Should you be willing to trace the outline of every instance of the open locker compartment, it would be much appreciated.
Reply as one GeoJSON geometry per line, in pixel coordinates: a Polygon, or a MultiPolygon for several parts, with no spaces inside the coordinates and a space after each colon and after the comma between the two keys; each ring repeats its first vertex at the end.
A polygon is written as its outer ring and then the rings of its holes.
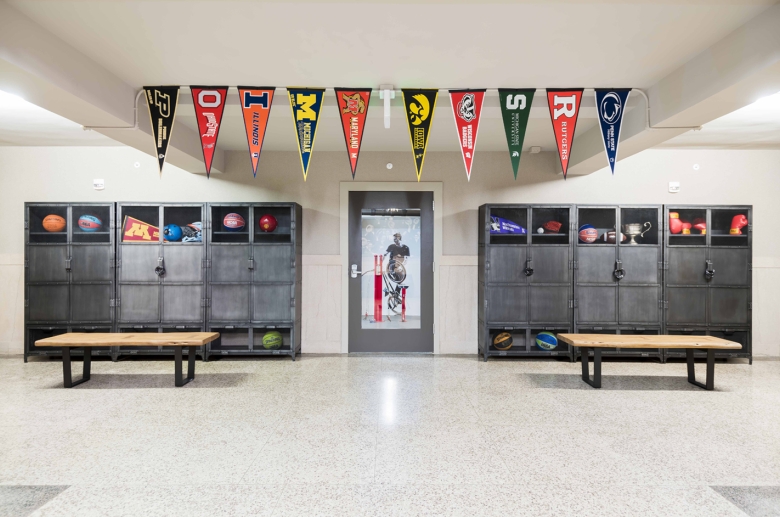
{"type": "Polygon", "coordinates": [[[562,357],[571,361],[573,359],[571,348],[568,344],[562,342],[557,339],[557,334],[571,332],[570,327],[557,326],[553,327],[533,327],[529,326],[515,327],[505,327],[488,325],[483,343],[482,352],[485,361],[489,357],[562,357]],[[512,347],[506,350],[501,350],[494,345],[494,337],[507,332],[512,338],[512,347]],[[542,345],[537,344],[537,337],[544,332],[552,337],[539,339],[542,345]]]}

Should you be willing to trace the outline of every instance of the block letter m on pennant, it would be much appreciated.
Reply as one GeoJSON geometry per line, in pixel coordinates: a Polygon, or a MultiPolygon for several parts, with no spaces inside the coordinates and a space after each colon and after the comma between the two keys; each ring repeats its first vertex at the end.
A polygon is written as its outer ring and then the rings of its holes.
{"type": "Polygon", "coordinates": [[[316,113],[311,109],[316,101],[316,95],[312,94],[300,94],[296,94],[296,103],[299,107],[299,110],[296,115],[296,120],[316,120],[316,113]]]}
{"type": "Polygon", "coordinates": [[[125,237],[140,237],[144,240],[151,240],[148,230],[149,226],[138,223],[132,223],[132,225],[125,233],[125,237]]]}
{"type": "Polygon", "coordinates": [[[248,108],[254,105],[260,105],[264,109],[268,109],[269,100],[269,96],[267,92],[264,92],[260,95],[252,95],[250,91],[245,91],[243,98],[243,107],[248,108]]]}

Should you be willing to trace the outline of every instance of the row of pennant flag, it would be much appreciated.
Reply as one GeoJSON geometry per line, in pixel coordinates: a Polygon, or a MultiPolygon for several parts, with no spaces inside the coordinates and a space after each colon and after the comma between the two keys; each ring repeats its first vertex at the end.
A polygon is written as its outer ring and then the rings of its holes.
{"type": "MultiPolygon", "coordinates": [[[[325,88],[287,88],[298,145],[304,181],[307,177],[325,93],[325,88]]],[[[439,89],[401,89],[418,181],[421,176],[439,89]]],[[[225,86],[190,86],[208,176],[211,168],[229,88],[225,86]]],[[[564,179],[567,173],[574,135],[584,88],[572,89],[546,89],[548,104],[564,179]]],[[[255,178],[276,87],[238,87],[238,93],[244,121],[253,174],[255,178]]],[[[356,171],[372,89],[368,88],[334,88],[353,179],[356,171]]],[[[468,180],[470,177],[486,89],[449,90],[460,146],[468,180]]],[[[516,180],[535,89],[498,89],[499,99],[513,171],[516,180]]],[[[161,175],[173,127],[180,88],[176,86],[143,87],[146,94],[161,175]]],[[[617,155],[620,131],[630,89],[595,89],[596,105],[608,162],[613,174],[617,155]]]]}

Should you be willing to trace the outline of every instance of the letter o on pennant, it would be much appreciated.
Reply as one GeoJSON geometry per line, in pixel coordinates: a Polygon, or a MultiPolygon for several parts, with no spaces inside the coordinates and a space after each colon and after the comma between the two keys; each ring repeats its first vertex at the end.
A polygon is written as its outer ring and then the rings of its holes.
{"type": "Polygon", "coordinates": [[[221,103],[221,95],[219,91],[213,90],[202,90],[198,95],[198,102],[201,107],[209,108],[213,108],[218,107],[221,103]]]}

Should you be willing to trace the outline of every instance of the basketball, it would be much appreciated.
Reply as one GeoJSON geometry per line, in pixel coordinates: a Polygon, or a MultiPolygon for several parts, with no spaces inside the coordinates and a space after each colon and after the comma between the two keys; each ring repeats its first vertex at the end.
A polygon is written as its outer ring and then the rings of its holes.
{"type": "Polygon", "coordinates": [[[49,214],[43,219],[42,224],[43,228],[48,232],[60,232],[66,229],[66,219],[58,215],[53,214],[49,214]]]}
{"type": "Polygon", "coordinates": [[[281,349],[283,342],[283,338],[280,332],[276,331],[269,331],[263,335],[262,342],[264,348],[267,349],[272,350],[281,349]]]}
{"type": "Polygon", "coordinates": [[[262,216],[259,220],[259,226],[261,231],[266,232],[273,232],[277,227],[277,221],[275,217],[269,214],[267,214],[262,216]]]}
{"type": "Polygon", "coordinates": [[[586,243],[591,243],[595,242],[598,238],[598,232],[593,226],[589,224],[585,224],[580,227],[578,235],[581,242],[586,243]]]}
{"type": "Polygon", "coordinates": [[[183,233],[180,226],[172,224],[164,226],[163,233],[165,241],[173,242],[181,240],[183,233]]]}
{"type": "Polygon", "coordinates": [[[78,226],[82,231],[87,232],[95,232],[101,229],[102,225],[102,221],[98,218],[92,215],[84,214],[79,217],[78,222],[78,226]]]}
{"type": "Polygon", "coordinates": [[[506,332],[501,333],[496,335],[493,339],[493,346],[498,350],[504,351],[511,349],[513,344],[513,340],[512,335],[506,332]]]}
{"type": "Polygon", "coordinates": [[[550,332],[544,331],[537,334],[536,339],[536,343],[537,347],[543,350],[548,351],[554,350],[558,345],[558,341],[554,334],[550,332]]]}
{"type": "Polygon", "coordinates": [[[242,231],[245,227],[245,221],[243,217],[239,214],[235,213],[229,213],[224,217],[223,222],[223,226],[225,231],[236,232],[242,231]]]}

